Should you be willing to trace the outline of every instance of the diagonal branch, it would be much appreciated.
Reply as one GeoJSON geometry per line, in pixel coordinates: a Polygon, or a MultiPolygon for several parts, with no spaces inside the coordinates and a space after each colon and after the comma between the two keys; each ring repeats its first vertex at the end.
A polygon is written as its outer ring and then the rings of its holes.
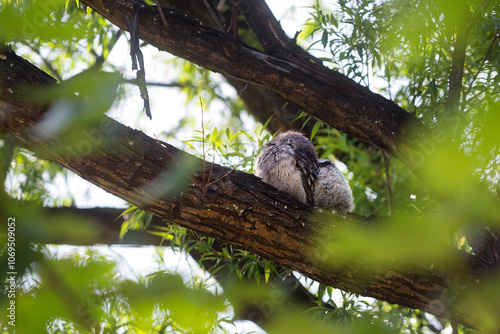
{"type": "Polygon", "coordinates": [[[229,169],[216,165],[207,167],[215,179],[227,174],[221,181],[209,186],[205,194],[197,185],[202,179],[201,161],[169,145],[149,137],[140,131],[132,129],[104,116],[97,126],[72,134],[79,139],[75,149],[69,143],[45,142],[32,129],[45,114],[48,106],[26,99],[34,90],[47,85],[56,86],[54,79],[11,52],[3,50],[0,55],[0,130],[11,134],[42,156],[71,170],[90,182],[157,216],[195,231],[255,253],[276,263],[297,271],[323,284],[413,308],[422,309],[439,316],[446,316],[473,328],[479,326],[468,309],[453,303],[457,299],[441,298],[449,289],[450,282],[464,282],[460,286],[470,287],[477,283],[480,268],[486,268],[475,258],[471,258],[475,266],[465,266],[459,269],[426,267],[416,264],[403,267],[361,270],[350,261],[343,261],[327,250],[317,248],[336,237],[336,226],[352,227],[366,224],[365,220],[355,215],[344,217],[329,214],[311,215],[311,209],[253,176],[236,170],[227,175],[229,169]],[[92,154],[76,156],[63,153],[75,151],[82,142],[93,147],[92,154]],[[174,182],[184,181],[183,189],[166,190],[174,182]],[[177,167],[185,163],[194,171],[188,175],[177,167]],[[51,149],[57,143],[60,150],[51,149]],[[89,140],[89,132],[93,140],[89,140]]]}
{"type": "Polygon", "coordinates": [[[288,37],[282,28],[280,23],[271,11],[265,0],[241,0],[239,1],[234,1],[251,29],[254,33],[262,46],[265,53],[287,60],[300,66],[307,66],[314,71],[324,72],[325,68],[322,64],[321,60],[313,56],[297,45],[295,40],[288,37]]]}

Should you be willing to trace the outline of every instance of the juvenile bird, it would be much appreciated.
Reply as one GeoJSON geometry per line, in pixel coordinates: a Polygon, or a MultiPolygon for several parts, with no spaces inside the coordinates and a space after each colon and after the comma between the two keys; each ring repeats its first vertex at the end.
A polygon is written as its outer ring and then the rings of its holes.
{"type": "Polygon", "coordinates": [[[267,144],[257,157],[254,168],[256,175],[262,178],[264,182],[272,185],[276,188],[286,192],[299,201],[314,205],[314,183],[318,174],[318,161],[316,151],[310,141],[299,132],[292,131],[288,131],[278,135],[267,144]]]}
{"type": "Polygon", "coordinates": [[[318,207],[327,208],[331,208],[338,212],[349,212],[354,209],[354,205],[352,192],[348,182],[340,170],[339,171],[329,159],[319,159],[318,164],[319,170],[317,178],[314,185],[314,205],[318,207]]]}
{"type": "Polygon", "coordinates": [[[301,202],[314,206],[333,209],[340,212],[352,211],[354,207],[352,193],[347,181],[342,173],[327,159],[318,160],[314,147],[308,139],[299,132],[288,131],[278,135],[266,145],[256,159],[255,164],[255,174],[276,188],[286,192],[301,202]]]}

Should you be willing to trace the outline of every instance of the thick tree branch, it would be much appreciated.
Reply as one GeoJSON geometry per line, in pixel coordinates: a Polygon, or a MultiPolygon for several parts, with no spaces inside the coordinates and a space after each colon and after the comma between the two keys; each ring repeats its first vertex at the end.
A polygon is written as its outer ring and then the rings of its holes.
{"type": "MultiPolygon", "coordinates": [[[[418,134],[414,127],[423,128],[418,120],[392,102],[375,93],[339,73],[305,60],[288,60],[269,55],[248,47],[221,32],[206,25],[182,12],[172,9],[165,10],[165,15],[170,27],[164,27],[155,7],[140,10],[140,38],[156,47],[188,60],[210,70],[266,87],[285,99],[294,103],[306,112],[341,131],[373,144],[390,152],[411,164],[407,156],[420,141],[408,142],[409,133],[418,134]]],[[[122,29],[127,29],[125,18],[136,13],[137,8],[132,1],[86,0],[84,2],[122,29]]]]}
{"type": "Polygon", "coordinates": [[[441,298],[457,280],[464,289],[471,289],[477,282],[480,262],[474,267],[465,266],[459,270],[451,268],[443,269],[415,266],[362,270],[351,262],[337,258],[330,249],[317,249],[336,236],[336,226],[354,226],[366,223],[353,215],[346,218],[329,214],[312,216],[310,209],[252,175],[237,171],[227,174],[229,169],[216,165],[208,167],[214,180],[226,175],[219,181],[203,188],[201,173],[201,161],[167,144],[151,138],[141,132],[125,126],[106,117],[95,128],[84,130],[92,132],[92,142],[80,132],[73,135],[82,139],[75,148],[63,143],[43,141],[33,127],[46,114],[47,106],[27,99],[34,90],[47,85],[54,85],[54,79],[11,52],[2,51],[0,55],[0,130],[10,133],[43,156],[73,171],[85,179],[143,209],[169,221],[250,251],[279,264],[297,271],[323,284],[413,308],[422,309],[439,316],[445,316],[472,327],[479,327],[468,309],[453,303],[456,299],[441,298]],[[82,142],[93,147],[92,154],[74,156],[63,151],[73,152],[82,142]],[[185,181],[183,189],[172,188],[171,183],[185,181]],[[193,171],[187,180],[184,176],[187,165],[193,171]],[[60,145],[58,150],[52,150],[54,144],[60,145]]]}

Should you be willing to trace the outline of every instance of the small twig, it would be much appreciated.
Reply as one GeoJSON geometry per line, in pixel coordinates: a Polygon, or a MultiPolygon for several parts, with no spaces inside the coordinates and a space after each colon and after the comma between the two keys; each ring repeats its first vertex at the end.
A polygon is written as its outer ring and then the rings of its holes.
{"type": "MultiPolygon", "coordinates": [[[[101,54],[98,54],[92,47],[89,52],[95,57],[95,61],[94,65],[91,66],[91,68],[96,69],[101,69],[106,59],[104,55],[104,51],[103,49],[101,54]]],[[[116,44],[119,38],[121,37],[123,30],[120,29],[113,33],[108,46],[108,54],[110,53],[116,44]]]]}
{"type": "MultiPolygon", "coordinates": [[[[418,317],[421,321],[421,323],[425,322],[425,326],[434,333],[438,334],[442,332],[442,328],[441,330],[437,328],[428,321],[424,314],[419,312],[418,314],[417,312],[417,319],[418,317]]],[[[422,325],[419,327],[422,328],[422,325]]]]}
{"type": "Polygon", "coordinates": [[[149,100],[149,96],[146,83],[145,76],[145,69],[143,55],[141,50],[139,46],[139,11],[143,8],[141,7],[137,9],[137,10],[133,18],[131,16],[127,16],[126,19],[127,24],[130,34],[130,52],[132,60],[132,70],[137,70],[137,84],[139,88],[141,96],[144,102],[144,109],[148,118],[152,120],[151,110],[149,100]],[[137,64],[140,64],[138,69],[137,64]]]}
{"type": "MultiPolygon", "coordinates": [[[[151,82],[146,82],[146,85],[150,86],[165,87],[175,87],[180,88],[189,87],[193,87],[193,85],[192,84],[172,83],[151,82]]],[[[125,83],[137,85],[139,84],[137,79],[125,79],[121,82],[125,83]]]]}
{"type": "Polygon", "coordinates": [[[391,216],[393,211],[392,204],[392,193],[390,179],[389,166],[391,158],[392,160],[392,155],[390,158],[385,151],[381,150],[382,155],[384,159],[385,174],[388,203],[389,212],[388,215],[391,216]]]}
{"type": "MultiPolygon", "coordinates": [[[[231,173],[243,163],[246,159],[246,157],[237,165],[230,170],[222,176],[217,179],[213,181],[210,181],[212,176],[213,169],[215,165],[215,155],[214,153],[213,158],[207,180],[205,176],[206,166],[205,138],[205,134],[204,115],[203,103],[200,97],[201,112],[202,120],[201,119],[202,131],[202,149],[203,161],[202,182],[201,184],[194,179],[188,176],[189,180],[195,185],[199,187],[202,190],[204,198],[206,196],[206,192],[209,186],[219,181],[231,173]]],[[[167,153],[177,166],[180,167],[178,163],[171,153],[166,150],[159,139],[155,136],[157,142],[161,145],[163,150],[167,153]]]]}
{"type": "MultiPolygon", "coordinates": [[[[204,114],[202,98],[200,96],[199,100],[200,100],[201,115],[202,135],[202,144],[203,164],[202,180],[203,188],[203,196],[205,197],[206,192],[205,183],[205,172],[206,168],[205,151],[205,138],[204,119],[204,114]]],[[[212,167],[213,169],[213,164],[212,167]]]]}
{"type": "Polygon", "coordinates": [[[241,91],[242,94],[248,87],[250,83],[250,80],[248,80],[246,84],[241,91]]]}
{"type": "Polygon", "coordinates": [[[482,70],[487,59],[494,45],[496,40],[500,37],[500,31],[498,28],[496,32],[496,33],[492,40],[482,61],[480,66],[477,71],[469,85],[468,91],[464,94],[464,98],[469,94],[473,87],[473,84],[482,70]]]}
{"type": "Polygon", "coordinates": [[[202,140],[203,160],[203,171],[202,176],[203,188],[203,195],[204,197],[209,186],[219,181],[228,175],[232,172],[243,163],[246,159],[246,157],[237,165],[221,177],[211,182],[210,182],[213,169],[215,165],[215,153],[214,151],[213,159],[207,180],[205,180],[206,161],[205,160],[206,156],[205,155],[205,132],[204,119],[203,117],[204,113],[202,101],[200,96],[201,111],[202,113],[202,134],[203,142],[202,140]]]}
{"type": "Polygon", "coordinates": [[[246,156],[239,164],[234,167],[229,171],[225,174],[219,178],[211,182],[206,185],[207,187],[219,181],[231,173],[243,163],[246,159],[246,156]]]}
{"type": "Polygon", "coordinates": [[[113,37],[112,37],[108,47],[110,52],[113,49],[121,36],[124,30],[120,29],[113,34],[113,37]]]}
{"type": "Polygon", "coordinates": [[[207,182],[210,182],[213,169],[215,161],[215,149],[214,151],[213,157],[212,161],[211,168],[209,173],[207,182]]]}
{"type": "Polygon", "coordinates": [[[203,0],[205,6],[221,31],[225,32],[226,30],[225,28],[219,19],[216,15],[215,13],[208,3],[207,0],[203,0]]]}
{"type": "Polygon", "coordinates": [[[169,25],[165,17],[161,6],[158,0],[154,0],[155,3],[158,9],[158,11],[165,27],[168,27],[169,25]]]}

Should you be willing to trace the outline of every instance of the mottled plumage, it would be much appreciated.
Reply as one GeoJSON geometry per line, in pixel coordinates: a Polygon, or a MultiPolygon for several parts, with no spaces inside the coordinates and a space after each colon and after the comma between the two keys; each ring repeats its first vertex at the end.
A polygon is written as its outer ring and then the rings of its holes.
{"type": "Polygon", "coordinates": [[[297,132],[289,131],[278,135],[266,145],[257,158],[255,164],[255,174],[263,179],[263,181],[272,185],[276,188],[286,192],[298,200],[304,203],[314,204],[313,196],[314,188],[314,183],[317,176],[317,156],[314,147],[307,138],[297,132]]]}
{"type": "Polygon", "coordinates": [[[319,169],[318,176],[315,182],[314,189],[314,204],[319,207],[326,208],[331,208],[339,212],[351,212],[354,208],[352,192],[347,181],[341,171],[339,171],[331,161],[326,159],[319,159],[318,164],[319,169]]]}
{"type": "Polygon", "coordinates": [[[318,161],[316,151],[310,141],[300,133],[293,131],[287,131],[277,136],[262,149],[255,162],[255,175],[261,177],[263,181],[272,185],[276,188],[288,193],[301,202],[324,208],[330,208],[340,212],[348,212],[354,209],[352,193],[347,181],[344,176],[329,160],[323,159],[318,161]]]}

